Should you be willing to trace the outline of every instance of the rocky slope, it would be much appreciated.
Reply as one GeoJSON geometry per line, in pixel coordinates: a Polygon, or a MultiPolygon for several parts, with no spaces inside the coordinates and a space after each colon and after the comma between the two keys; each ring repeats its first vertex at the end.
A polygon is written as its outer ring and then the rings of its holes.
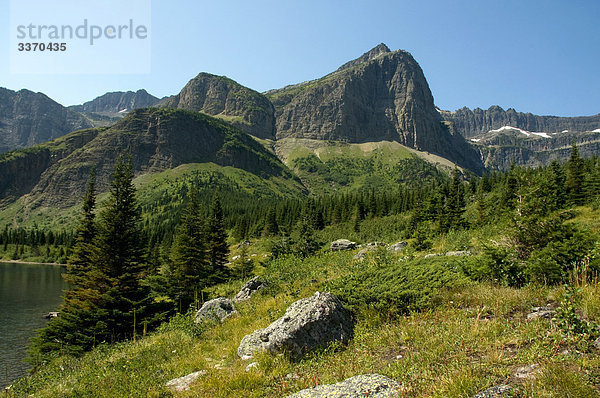
{"type": "Polygon", "coordinates": [[[540,116],[529,113],[518,112],[511,108],[506,110],[498,106],[493,106],[486,110],[478,108],[472,110],[465,107],[454,112],[440,111],[443,118],[447,121],[452,123],[456,131],[467,138],[475,137],[486,134],[491,130],[499,129],[504,126],[510,126],[533,132],[559,133],[567,130],[570,132],[582,132],[591,131],[600,128],[600,114],[592,116],[575,117],[540,116]]]}
{"type": "Polygon", "coordinates": [[[224,122],[201,113],[179,110],[151,108],[135,110],[112,127],[95,129],[76,145],[68,146],[62,141],[45,144],[19,152],[14,152],[0,159],[0,170],[6,170],[6,181],[13,181],[0,188],[0,197],[14,197],[29,192],[29,205],[65,208],[77,203],[82,196],[91,168],[96,170],[98,191],[103,192],[108,188],[110,176],[119,155],[123,153],[131,153],[135,175],[155,173],[189,163],[213,163],[223,166],[230,166],[244,170],[265,179],[275,176],[294,179],[287,168],[271,153],[249,136],[224,122]],[[22,181],[22,170],[18,169],[24,158],[29,165],[36,165],[32,178],[22,181]],[[58,152],[58,148],[68,148],[62,152],[58,152]]]}
{"type": "Polygon", "coordinates": [[[97,113],[109,115],[118,115],[136,109],[150,107],[158,103],[160,99],[149,94],[146,90],[142,89],[135,92],[131,91],[123,92],[110,92],[96,98],[81,105],[74,105],[69,108],[82,113],[97,113]]]}
{"type": "Polygon", "coordinates": [[[260,138],[274,139],[274,114],[273,106],[265,96],[238,83],[226,77],[218,76],[206,73],[200,73],[185,86],[178,95],[169,98],[161,102],[160,106],[202,112],[222,119],[241,129],[242,131],[260,138]]]}
{"type": "Polygon", "coordinates": [[[488,170],[496,170],[505,171],[509,169],[512,163],[532,167],[536,167],[549,164],[552,160],[565,161],[571,156],[572,143],[576,143],[581,156],[586,157],[597,156],[600,151],[600,132],[567,132],[551,134],[535,134],[522,130],[505,128],[490,132],[471,143],[479,150],[485,166],[488,170]]]}
{"type": "Polygon", "coordinates": [[[92,127],[91,123],[79,113],[64,107],[43,94],[23,89],[17,92],[0,87],[0,153],[31,146],[60,137],[74,130],[92,127]]]}
{"type": "Polygon", "coordinates": [[[439,111],[451,129],[469,139],[479,152],[487,170],[509,170],[511,163],[532,167],[544,165],[554,160],[566,161],[570,155],[572,142],[576,142],[583,157],[597,155],[600,148],[600,115],[581,117],[569,117],[539,116],[528,113],[517,112],[513,109],[504,110],[500,107],[494,106],[487,110],[463,108],[455,112],[439,111]]]}
{"type": "Polygon", "coordinates": [[[464,140],[460,135],[455,134],[442,123],[442,119],[434,105],[432,94],[420,66],[409,53],[401,50],[391,52],[385,45],[381,44],[354,61],[350,61],[334,72],[320,79],[266,92],[275,107],[277,139],[288,138],[300,138],[342,141],[356,143],[387,140],[395,141],[412,148],[438,154],[474,171],[481,171],[480,157],[464,140]]]}

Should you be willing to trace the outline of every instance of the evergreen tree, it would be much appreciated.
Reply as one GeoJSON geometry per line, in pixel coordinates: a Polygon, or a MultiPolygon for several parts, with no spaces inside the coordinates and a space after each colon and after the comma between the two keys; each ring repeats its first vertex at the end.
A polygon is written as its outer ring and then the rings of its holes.
{"type": "Polygon", "coordinates": [[[186,308],[197,296],[198,290],[202,288],[210,276],[206,261],[205,225],[201,213],[196,190],[192,188],[189,195],[188,205],[181,218],[180,226],[177,230],[172,251],[172,259],[169,282],[172,297],[179,303],[179,308],[186,308]]]}
{"type": "Polygon", "coordinates": [[[224,281],[228,275],[228,270],[225,265],[227,262],[227,256],[229,251],[227,243],[227,235],[225,231],[223,211],[221,203],[217,194],[215,194],[212,199],[207,227],[207,256],[208,264],[211,274],[210,278],[213,283],[224,281]]]}
{"type": "Polygon", "coordinates": [[[584,187],[584,163],[579,155],[578,148],[574,142],[572,146],[571,156],[567,164],[567,172],[565,185],[569,201],[575,205],[583,204],[585,198],[584,187]]]}
{"type": "Polygon", "coordinates": [[[279,227],[276,218],[275,209],[272,207],[270,207],[267,213],[265,227],[263,231],[263,234],[268,237],[269,236],[273,236],[278,234],[279,232],[279,227]]]}
{"type": "Polygon", "coordinates": [[[308,217],[303,217],[298,224],[296,230],[296,236],[294,247],[294,252],[302,257],[307,257],[313,254],[318,250],[320,245],[318,241],[314,238],[314,232],[308,217]]]}
{"type": "Polygon", "coordinates": [[[453,174],[453,179],[447,196],[445,214],[446,212],[446,225],[447,229],[455,229],[464,227],[465,223],[464,217],[465,207],[464,191],[460,174],[457,168],[455,168],[453,174]]]}
{"type": "Polygon", "coordinates": [[[554,200],[554,205],[555,209],[563,208],[566,202],[565,175],[562,165],[557,161],[555,160],[550,163],[550,192],[548,193],[554,200]]]}
{"type": "Polygon", "coordinates": [[[92,171],[88,184],[83,203],[83,215],[78,226],[76,239],[72,254],[68,260],[67,271],[63,276],[69,284],[69,289],[65,293],[58,317],[49,322],[47,326],[38,333],[29,352],[30,359],[34,362],[40,361],[47,352],[57,351],[76,355],[93,347],[96,343],[103,340],[102,336],[105,329],[100,317],[99,309],[102,304],[102,289],[98,282],[100,273],[96,266],[99,252],[96,245],[97,228],[95,218],[95,175],[92,171]]]}
{"type": "Polygon", "coordinates": [[[108,203],[101,214],[98,232],[98,244],[100,253],[98,263],[101,273],[101,281],[105,292],[102,305],[107,314],[106,323],[108,332],[111,340],[122,340],[135,335],[137,325],[146,315],[149,295],[148,289],[140,284],[140,280],[145,276],[144,249],[142,244],[141,223],[141,218],[136,198],[135,188],[132,182],[133,174],[130,156],[127,161],[120,156],[113,172],[108,203]]]}

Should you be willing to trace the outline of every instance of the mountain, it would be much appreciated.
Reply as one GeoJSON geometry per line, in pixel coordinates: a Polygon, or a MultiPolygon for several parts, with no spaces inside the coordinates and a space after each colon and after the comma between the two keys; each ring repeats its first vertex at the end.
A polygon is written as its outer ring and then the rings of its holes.
{"type": "Polygon", "coordinates": [[[467,138],[478,151],[487,170],[509,170],[511,163],[532,167],[545,165],[553,160],[566,161],[570,155],[572,142],[576,143],[582,156],[594,156],[600,152],[600,115],[580,117],[537,116],[530,113],[517,112],[513,109],[504,110],[498,106],[492,106],[488,110],[463,108],[454,112],[440,111],[442,116],[453,130],[467,138]]]}
{"type": "MultiPolygon", "coordinates": [[[[11,152],[0,157],[0,169],[4,174],[7,182],[0,186],[0,198],[14,198],[27,193],[20,204],[21,208],[67,208],[77,203],[82,196],[91,170],[96,170],[98,192],[106,192],[111,174],[119,154],[130,153],[134,170],[136,176],[150,175],[173,169],[185,164],[213,164],[217,167],[230,167],[240,170],[246,177],[264,181],[264,191],[301,193],[302,187],[288,169],[270,152],[252,138],[238,129],[218,119],[196,112],[160,108],[136,109],[110,128],[99,128],[81,131],[51,142],[21,151],[11,152]],[[24,172],[20,167],[24,165],[32,165],[24,172]]],[[[259,180],[256,188],[257,192],[261,189],[259,180]]]]}
{"type": "Polygon", "coordinates": [[[146,108],[156,105],[160,99],[150,94],[143,88],[135,92],[131,91],[123,92],[109,92],[83,104],[70,106],[69,108],[75,111],[85,114],[87,118],[97,126],[104,126],[109,125],[117,121],[129,112],[135,109],[146,108]]]}
{"type": "Polygon", "coordinates": [[[239,128],[246,133],[265,139],[274,139],[274,112],[273,107],[269,100],[262,94],[243,86],[229,78],[205,73],[201,73],[186,84],[179,94],[162,101],[159,105],[171,108],[202,112],[224,120],[239,128]]]}
{"type": "Polygon", "coordinates": [[[485,166],[489,170],[507,171],[512,163],[530,167],[537,167],[548,164],[554,160],[564,162],[570,157],[573,143],[577,144],[580,155],[584,157],[597,156],[600,151],[600,131],[547,133],[539,132],[531,132],[521,129],[505,126],[495,130],[492,130],[478,138],[472,138],[472,144],[480,153],[485,166]]]}
{"type": "Polygon", "coordinates": [[[411,148],[440,155],[476,172],[482,169],[479,156],[460,135],[454,134],[444,123],[434,104],[433,97],[421,68],[409,53],[401,50],[391,51],[383,43],[359,57],[345,64],[336,71],[319,79],[266,92],[275,108],[277,139],[294,138],[342,141],[352,143],[394,141],[411,148]]]}
{"type": "Polygon", "coordinates": [[[539,116],[528,113],[518,112],[511,108],[506,110],[498,106],[493,106],[486,110],[476,108],[472,110],[465,107],[454,112],[440,111],[443,119],[453,124],[455,130],[462,135],[467,138],[477,137],[486,134],[490,131],[506,126],[514,127],[532,132],[559,133],[566,130],[569,132],[582,132],[591,131],[600,128],[600,114],[592,116],[574,117],[539,116]]]}
{"type": "Polygon", "coordinates": [[[0,153],[31,146],[60,137],[74,130],[92,127],[92,123],[80,114],[63,106],[41,93],[36,93],[24,89],[16,92],[5,88],[0,88],[0,153]]]}

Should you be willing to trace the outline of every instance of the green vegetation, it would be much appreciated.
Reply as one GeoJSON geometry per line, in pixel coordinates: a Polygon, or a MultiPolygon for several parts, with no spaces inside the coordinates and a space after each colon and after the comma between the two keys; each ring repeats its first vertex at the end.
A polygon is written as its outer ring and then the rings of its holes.
{"type": "MultiPolygon", "coordinates": [[[[444,174],[423,184],[389,190],[357,190],[305,199],[270,196],[237,206],[228,195],[236,190],[209,197],[193,179],[182,179],[170,189],[183,197],[180,211],[166,207],[157,213],[176,215],[179,222],[159,233],[145,208],[139,240],[147,250],[122,271],[144,268],[137,279],[146,292],[148,319],[140,311],[138,322],[178,312],[168,322],[134,341],[100,345],[86,353],[56,346],[30,377],[17,381],[8,394],[15,396],[172,396],[165,384],[168,380],[199,370],[208,371],[186,391],[175,396],[254,397],[281,397],[316,384],[333,383],[358,374],[378,372],[401,382],[404,397],[469,397],[493,385],[511,383],[519,396],[534,397],[555,396],[595,397],[600,391],[600,360],[594,344],[600,322],[600,249],[599,160],[574,157],[566,165],[555,163],[539,169],[512,167],[510,171],[474,178],[454,169],[451,179],[444,174]],[[247,361],[240,360],[235,352],[243,336],[276,320],[292,302],[318,291],[332,290],[353,313],[357,325],[354,338],[345,348],[335,344],[293,362],[283,356],[260,354],[254,360],[260,365],[246,372],[247,361]],[[192,320],[196,302],[219,296],[233,296],[251,274],[261,275],[268,285],[247,302],[237,304],[239,314],[221,324],[198,326],[192,320]],[[352,258],[358,252],[329,252],[326,244],[341,237],[363,243],[408,241],[400,253],[378,248],[366,252],[363,259],[352,258]],[[556,309],[554,319],[527,320],[531,308],[549,305],[556,309]],[[514,377],[517,367],[536,364],[536,371],[528,378],[514,377]],[[584,197],[572,196],[578,183],[584,197]],[[580,175],[573,178],[574,161],[580,175]],[[171,286],[164,292],[156,287],[160,285],[171,286]]],[[[82,234],[90,230],[83,221],[72,249],[69,271],[77,287],[76,265],[86,263],[82,234]]],[[[135,323],[131,316],[114,328],[123,327],[120,339],[131,337],[135,323]]],[[[101,218],[97,241],[104,242],[106,216],[101,218]]],[[[115,290],[110,302],[133,303],[135,298],[120,300],[115,290]]],[[[101,263],[117,264],[112,255],[101,263]]],[[[116,314],[130,314],[121,306],[116,314]]]]}

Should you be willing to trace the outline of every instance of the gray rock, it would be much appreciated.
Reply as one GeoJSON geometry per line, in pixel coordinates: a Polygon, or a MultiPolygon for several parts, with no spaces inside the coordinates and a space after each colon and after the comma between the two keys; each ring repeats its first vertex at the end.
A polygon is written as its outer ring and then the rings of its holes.
{"type": "Polygon", "coordinates": [[[425,254],[424,259],[434,258],[433,257],[441,256],[441,254],[439,253],[431,253],[426,255],[425,254]]]}
{"type": "Polygon", "coordinates": [[[467,250],[462,250],[464,251],[449,251],[445,253],[445,256],[470,256],[471,254],[471,252],[467,250]]]}
{"type": "Polygon", "coordinates": [[[250,359],[257,351],[267,351],[273,353],[288,352],[292,357],[297,358],[307,351],[326,346],[328,342],[339,341],[346,344],[352,336],[353,330],[353,325],[350,313],[343,306],[337,297],[327,292],[323,293],[317,292],[312,296],[292,303],[283,316],[267,327],[256,331],[244,337],[241,342],[237,352],[242,359],[250,359]]]}
{"type": "Polygon", "coordinates": [[[303,390],[289,396],[287,398],[347,398],[364,397],[379,398],[398,397],[400,393],[401,385],[397,382],[385,376],[377,374],[369,374],[355,376],[338,383],[330,385],[321,385],[316,387],[303,390]]]}
{"type": "Polygon", "coordinates": [[[548,306],[543,306],[545,307],[534,307],[530,310],[533,311],[527,315],[527,319],[528,321],[532,321],[538,319],[546,319],[551,320],[555,314],[556,313],[554,309],[552,307],[548,306]]]}
{"type": "Polygon", "coordinates": [[[246,366],[245,371],[248,372],[253,369],[258,369],[259,365],[259,363],[257,362],[252,362],[246,366]]]}
{"type": "Polygon", "coordinates": [[[236,302],[244,301],[250,299],[253,294],[259,290],[265,287],[265,284],[261,278],[257,276],[255,276],[244,284],[240,291],[236,295],[233,300],[236,302]]]}
{"type": "Polygon", "coordinates": [[[179,392],[189,390],[191,384],[197,379],[201,376],[206,374],[206,370],[194,372],[193,373],[177,378],[171,380],[166,383],[165,386],[173,391],[179,392]]]}
{"type": "Polygon", "coordinates": [[[473,398],[499,398],[507,396],[512,390],[512,387],[505,385],[499,385],[490,388],[486,390],[475,395],[473,398]]]}
{"type": "Polygon", "coordinates": [[[230,299],[221,297],[205,302],[203,305],[197,312],[195,316],[195,322],[200,323],[210,321],[223,321],[227,318],[237,313],[233,303],[230,299]]]}
{"type": "Polygon", "coordinates": [[[539,372],[539,365],[537,364],[531,364],[529,365],[517,368],[514,374],[514,377],[520,379],[534,379],[539,372]]]}
{"type": "Polygon", "coordinates": [[[405,249],[408,245],[409,244],[405,241],[400,241],[388,247],[388,250],[395,252],[401,251],[405,249]]]}
{"type": "Polygon", "coordinates": [[[333,251],[351,250],[355,248],[356,247],[356,243],[346,239],[340,239],[331,243],[330,248],[333,251]]]}

